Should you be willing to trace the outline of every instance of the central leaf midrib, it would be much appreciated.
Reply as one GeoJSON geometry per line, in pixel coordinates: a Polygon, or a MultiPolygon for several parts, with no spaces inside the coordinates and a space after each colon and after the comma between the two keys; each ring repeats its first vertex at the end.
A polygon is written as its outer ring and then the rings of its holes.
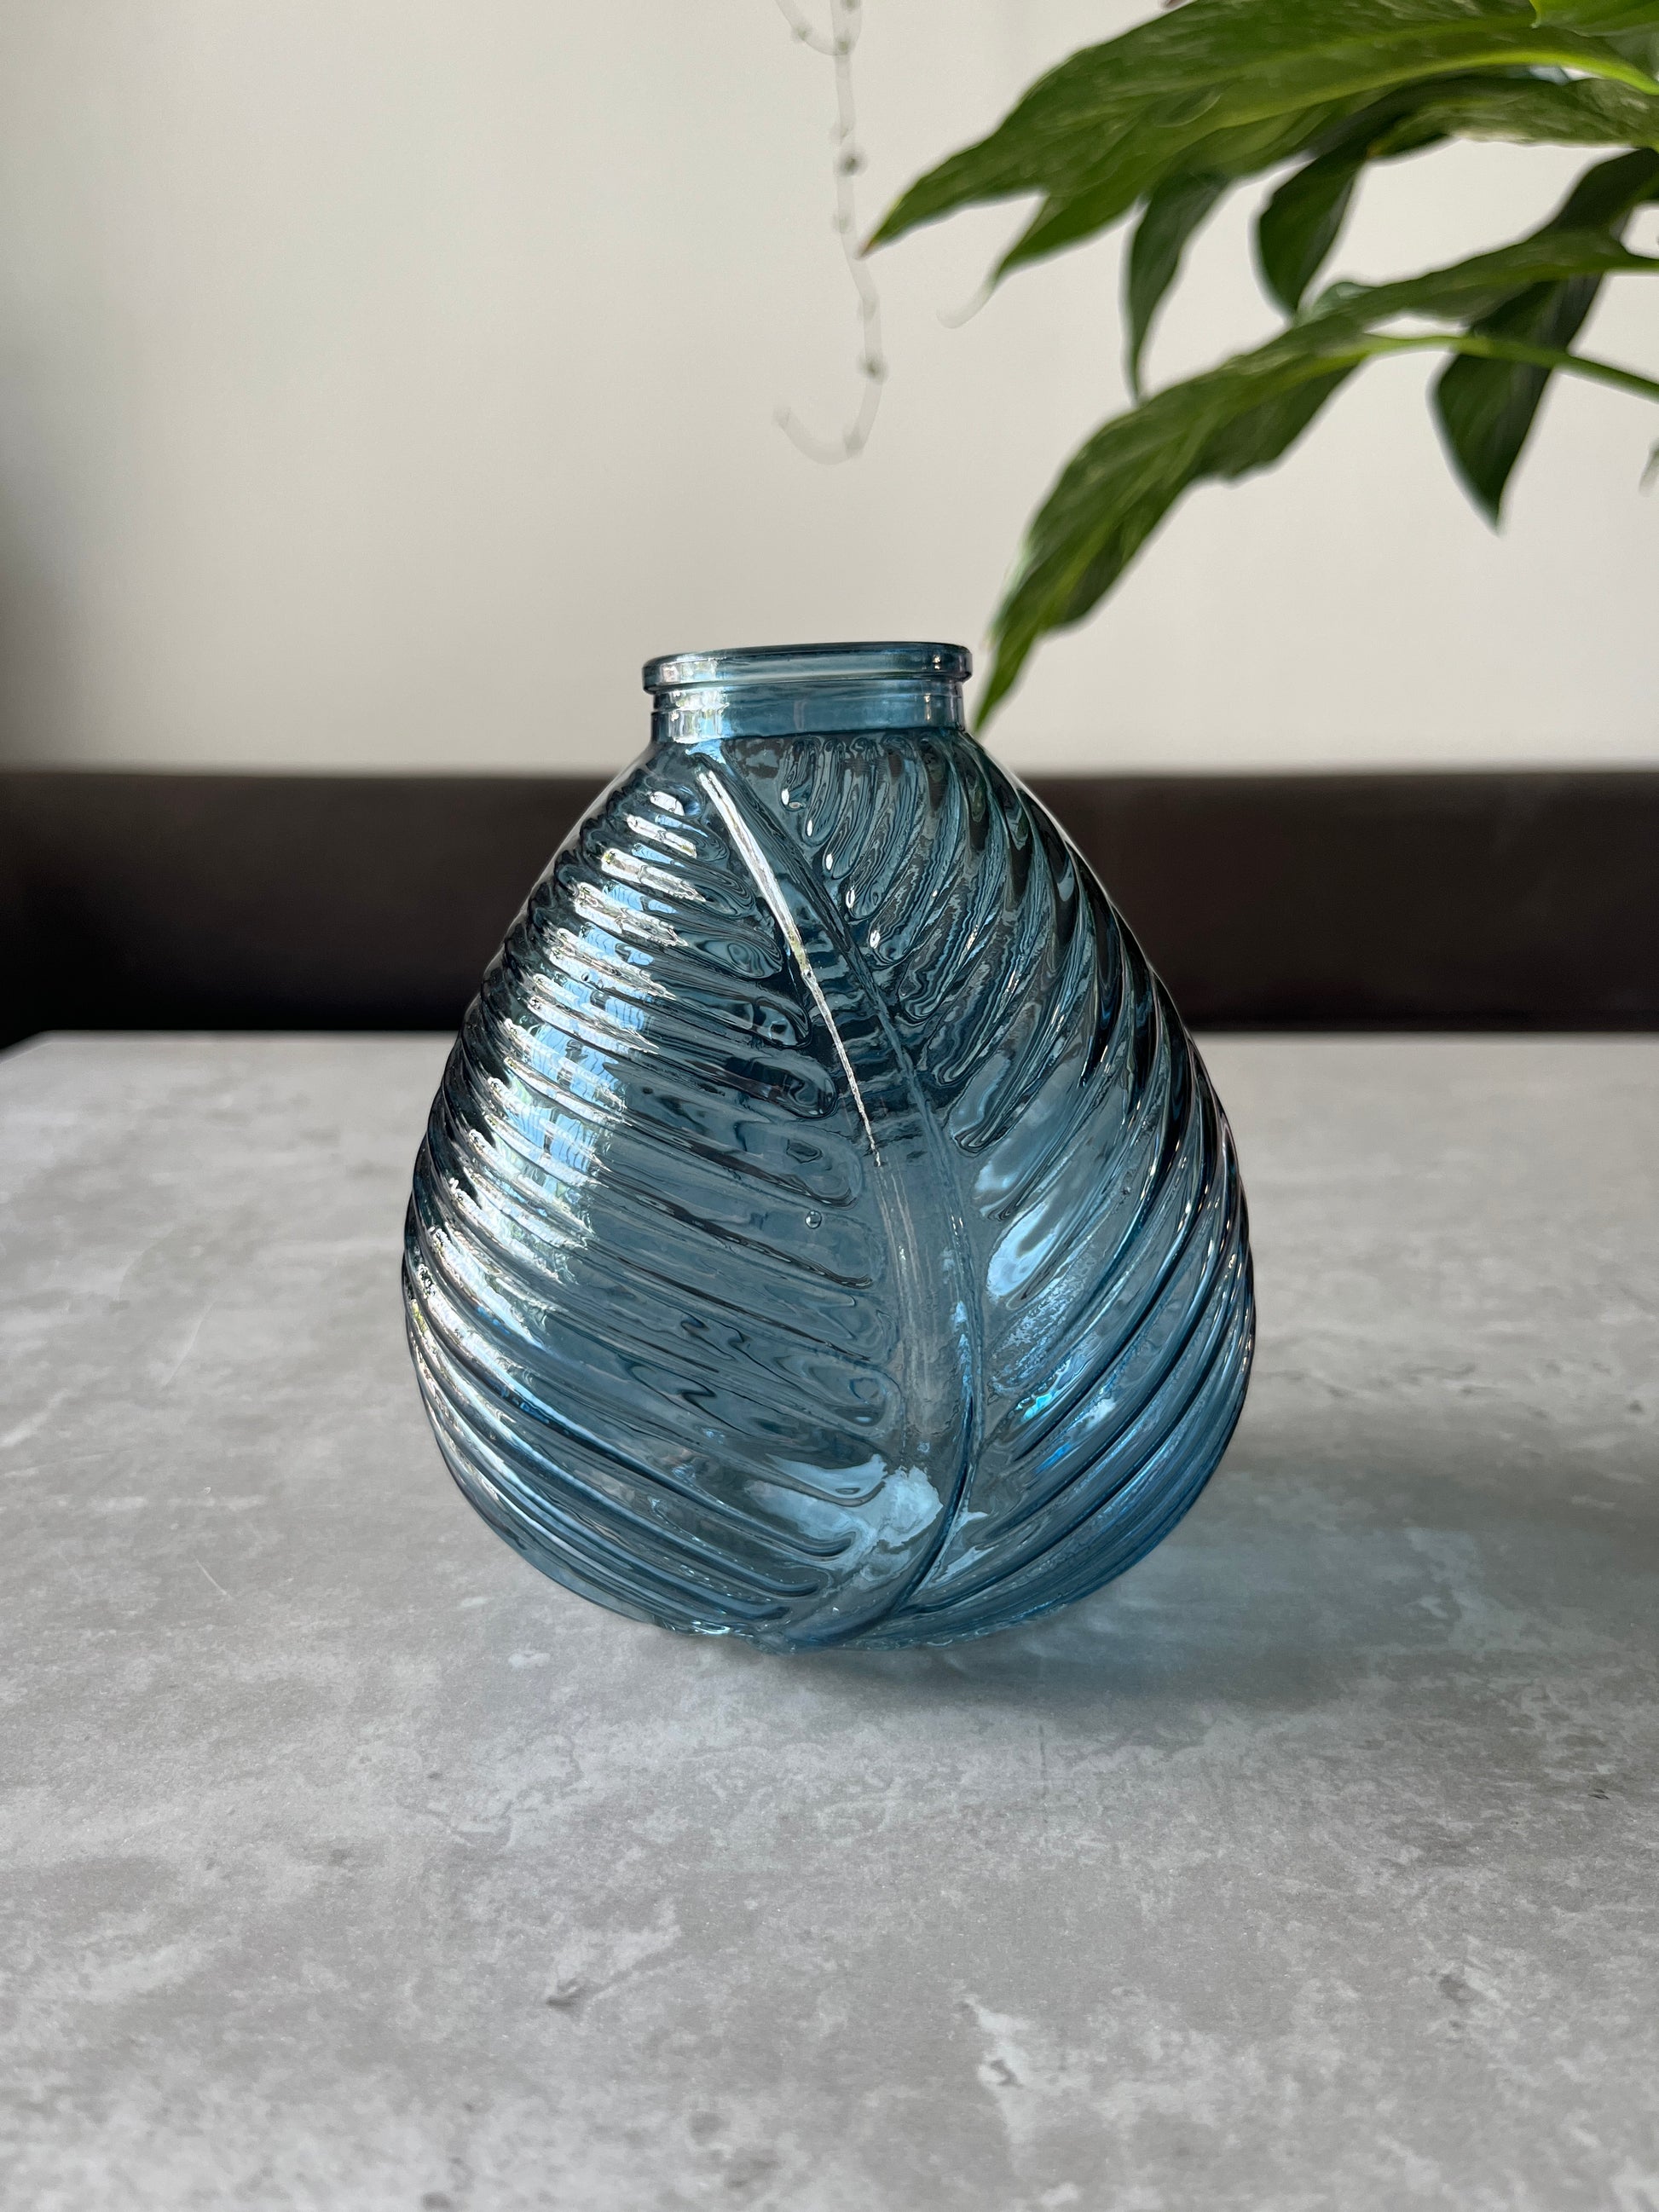
{"type": "MultiPolygon", "coordinates": [[[[981,1442],[985,1401],[982,1332],[975,1295],[975,1266],[945,1135],[927,1100],[914,1060],[893,1023],[884,998],[844,922],[839,902],[823,898],[808,855],[808,867],[789,866],[781,878],[805,903],[823,935],[834,944],[860,985],[893,1060],[901,1071],[914,1112],[918,1115],[949,1227],[965,1328],[969,1413],[962,1453],[936,1534],[904,1580],[896,1586],[880,1614],[860,1625],[861,1635],[907,1604],[931,1572],[954,1529],[981,1442]]],[[[738,779],[717,754],[710,756],[710,765],[757,843],[770,845],[769,817],[757,824],[738,779]]],[[[890,1172],[877,1153],[875,1173],[890,1172]]],[[[791,860],[799,860],[799,848],[791,848],[791,860]]]]}

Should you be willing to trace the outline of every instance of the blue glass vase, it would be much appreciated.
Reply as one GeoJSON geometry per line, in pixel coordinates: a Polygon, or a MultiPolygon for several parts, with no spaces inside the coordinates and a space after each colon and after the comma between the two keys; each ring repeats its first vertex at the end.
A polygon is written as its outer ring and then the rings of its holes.
{"type": "Polygon", "coordinates": [[[649,665],[653,742],[587,812],[534,889],[469,1012],[434,1103],[408,1212],[404,1280],[410,1340],[426,1406],[450,1471],[478,1511],[538,1568],[605,1607],[683,1632],[737,1635],[770,1650],[945,1642],[1021,1622],[1092,1591],[1145,1554],[1187,1510],[1220,1458],[1243,1402],[1254,1334],[1245,1204],[1227,1121],[1168,995],[1064,832],[966,732],[961,704],[967,652],[932,644],[855,644],[681,655],[649,665]]]}

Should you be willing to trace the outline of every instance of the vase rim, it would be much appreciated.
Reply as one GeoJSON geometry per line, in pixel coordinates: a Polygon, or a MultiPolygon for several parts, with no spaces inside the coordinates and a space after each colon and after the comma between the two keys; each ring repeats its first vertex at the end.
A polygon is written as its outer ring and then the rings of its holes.
{"type": "Polygon", "coordinates": [[[642,670],[643,687],[652,694],[714,685],[726,690],[744,685],[920,678],[960,684],[972,673],[972,657],[968,648],[953,643],[919,641],[852,641],[824,643],[798,643],[673,653],[647,660],[642,670]]]}

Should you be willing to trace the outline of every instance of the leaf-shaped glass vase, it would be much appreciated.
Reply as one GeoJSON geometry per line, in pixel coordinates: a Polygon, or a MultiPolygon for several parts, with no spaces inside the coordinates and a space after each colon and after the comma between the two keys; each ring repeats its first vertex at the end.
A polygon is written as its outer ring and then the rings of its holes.
{"type": "Polygon", "coordinates": [[[404,1273],[410,1343],[431,1422],[456,1481],[497,1532],[553,1578],[611,1608],[679,1630],[741,1636],[771,1650],[942,1642],[1022,1621],[1091,1592],[1146,1553],[1188,1508],[1224,1452],[1246,1391],[1254,1316],[1244,1201],[1230,1133],[1206,1072],[1164,988],[1063,831],[967,734],[960,694],[969,657],[954,646],[872,644],[684,655],[648,666],[653,741],[580,823],[535,889],[486,977],[450,1060],[415,1171],[404,1273]]]}

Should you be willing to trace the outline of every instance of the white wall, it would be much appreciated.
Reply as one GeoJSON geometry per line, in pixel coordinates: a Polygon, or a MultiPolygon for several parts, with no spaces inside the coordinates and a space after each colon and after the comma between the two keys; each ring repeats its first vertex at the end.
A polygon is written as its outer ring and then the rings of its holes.
{"type": "MultiPolygon", "coordinates": [[[[1024,519],[1076,440],[1121,403],[1113,240],[1019,276],[961,330],[939,319],[969,298],[1018,210],[960,217],[879,257],[892,377],[875,441],[860,463],[828,471],[801,459],[773,424],[780,402],[832,425],[856,399],[852,304],[829,225],[830,71],[761,0],[0,0],[0,751],[13,761],[265,767],[600,767],[641,740],[638,663],[666,647],[880,633],[979,640],[1024,519]]],[[[1659,501],[1636,490],[1659,421],[1640,402],[1581,386],[1558,392],[1497,539],[1453,487],[1425,411],[1421,362],[1371,369],[1278,474],[1188,502],[1104,615],[1043,652],[996,740],[1024,767],[1636,760],[1659,754],[1659,501]]],[[[1142,11],[1106,0],[869,0],[859,69],[871,217],[918,168],[987,126],[1041,67],[1142,11]]],[[[1545,212],[1575,161],[1485,148],[1429,157],[1374,181],[1340,266],[1371,276],[1503,239],[1545,212]]],[[[1203,245],[1158,354],[1160,375],[1196,366],[1269,325],[1248,267],[1243,205],[1203,245]]],[[[1659,289],[1628,279],[1596,319],[1597,351],[1659,364],[1659,289]]]]}

